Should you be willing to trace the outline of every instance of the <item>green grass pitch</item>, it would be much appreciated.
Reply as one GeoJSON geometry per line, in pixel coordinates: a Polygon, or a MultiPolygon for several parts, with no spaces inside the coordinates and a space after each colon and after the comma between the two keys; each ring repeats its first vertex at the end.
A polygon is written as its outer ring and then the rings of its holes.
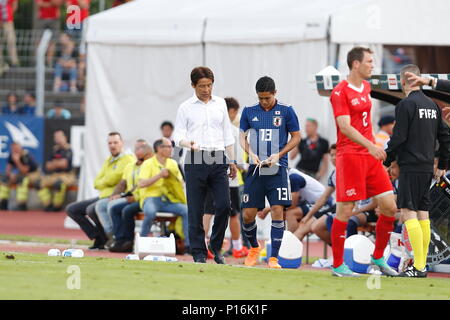
{"type": "MultiPolygon", "coordinates": [[[[379,289],[367,289],[368,276],[357,278],[335,278],[327,271],[291,270],[271,270],[264,268],[250,268],[225,265],[208,264],[204,265],[181,262],[166,262],[132,261],[120,259],[87,257],[77,258],[49,257],[41,254],[3,253],[0,258],[0,299],[146,299],[243,300],[263,300],[280,299],[284,300],[329,299],[450,299],[450,279],[429,278],[425,279],[379,278],[379,289]],[[77,274],[68,272],[69,266],[78,266],[80,273],[80,289],[68,289],[67,283],[75,284],[71,277],[77,274]]],[[[376,286],[376,282],[372,281],[372,287],[376,286]]]]}

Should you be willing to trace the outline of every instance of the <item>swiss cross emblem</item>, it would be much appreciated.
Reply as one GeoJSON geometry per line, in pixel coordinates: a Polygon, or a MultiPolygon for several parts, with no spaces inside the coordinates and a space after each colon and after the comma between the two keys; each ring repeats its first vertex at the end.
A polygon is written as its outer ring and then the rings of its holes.
{"type": "Polygon", "coordinates": [[[359,105],[360,104],[358,98],[356,98],[352,100],[351,103],[353,106],[359,105]]]}
{"type": "Polygon", "coordinates": [[[282,123],[282,117],[280,116],[274,116],[273,119],[273,125],[276,127],[280,127],[282,123]]]}

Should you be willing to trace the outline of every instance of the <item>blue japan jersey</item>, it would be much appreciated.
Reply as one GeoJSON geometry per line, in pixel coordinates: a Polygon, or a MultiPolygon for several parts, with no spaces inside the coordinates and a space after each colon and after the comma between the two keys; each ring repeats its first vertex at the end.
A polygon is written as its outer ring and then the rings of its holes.
{"type": "MultiPolygon", "coordinates": [[[[245,107],[242,113],[240,123],[240,129],[245,132],[249,130],[249,143],[252,151],[256,153],[261,161],[265,160],[273,154],[280,152],[287,144],[290,132],[295,132],[300,130],[298,119],[293,107],[278,102],[269,112],[264,110],[259,103],[253,106],[245,107]]],[[[287,168],[288,164],[287,153],[279,161],[280,166],[287,168]]]]}

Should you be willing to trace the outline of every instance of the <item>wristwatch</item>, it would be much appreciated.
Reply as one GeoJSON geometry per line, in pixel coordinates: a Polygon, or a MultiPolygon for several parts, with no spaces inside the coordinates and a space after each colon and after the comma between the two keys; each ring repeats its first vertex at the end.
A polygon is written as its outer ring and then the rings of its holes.
{"type": "Polygon", "coordinates": [[[432,77],[431,77],[429,81],[429,84],[428,85],[434,89],[436,88],[437,83],[437,79],[432,77]]]}

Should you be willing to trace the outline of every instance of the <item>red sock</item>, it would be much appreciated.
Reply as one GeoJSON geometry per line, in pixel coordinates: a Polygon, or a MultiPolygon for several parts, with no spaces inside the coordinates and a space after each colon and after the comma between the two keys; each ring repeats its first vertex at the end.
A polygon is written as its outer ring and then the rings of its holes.
{"type": "Polygon", "coordinates": [[[375,249],[373,255],[374,259],[379,259],[383,257],[384,251],[389,241],[390,235],[394,228],[395,217],[390,217],[380,214],[379,218],[376,225],[376,234],[375,249]]]}
{"type": "Polygon", "coordinates": [[[343,262],[344,247],[344,243],[346,238],[345,235],[348,222],[343,222],[335,218],[332,225],[331,234],[332,247],[333,257],[333,267],[336,268],[340,266],[343,262]]]}

